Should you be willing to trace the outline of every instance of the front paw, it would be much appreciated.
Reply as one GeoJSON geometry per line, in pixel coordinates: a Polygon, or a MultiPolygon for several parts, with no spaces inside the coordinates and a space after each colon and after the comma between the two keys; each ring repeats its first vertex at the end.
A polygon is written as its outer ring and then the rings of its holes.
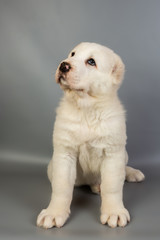
{"type": "Polygon", "coordinates": [[[62,227],[68,218],[69,216],[69,211],[59,211],[55,210],[55,211],[49,208],[45,209],[43,209],[39,215],[38,214],[37,221],[37,226],[42,227],[46,229],[48,229],[54,227],[54,226],[59,228],[62,227]]]}
{"type": "Polygon", "coordinates": [[[118,226],[123,227],[125,227],[130,220],[130,216],[128,210],[124,208],[117,208],[113,209],[109,209],[105,211],[102,212],[100,219],[102,224],[107,224],[111,227],[114,228],[118,226]]]}

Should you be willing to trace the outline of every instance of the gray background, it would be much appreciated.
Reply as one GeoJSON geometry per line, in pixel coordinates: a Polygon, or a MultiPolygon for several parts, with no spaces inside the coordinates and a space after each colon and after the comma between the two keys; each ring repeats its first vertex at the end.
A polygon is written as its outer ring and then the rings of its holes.
{"type": "Polygon", "coordinates": [[[0,174],[1,179],[0,228],[0,234],[7,238],[27,238],[32,237],[40,239],[49,238],[62,238],[80,237],[113,238],[117,236],[124,239],[134,238],[136,233],[139,238],[154,237],[158,239],[160,235],[158,224],[159,212],[157,212],[159,195],[158,186],[158,174],[160,150],[159,146],[160,140],[160,130],[159,126],[160,118],[159,110],[160,96],[159,92],[160,88],[159,76],[160,62],[160,0],[136,0],[132,1],[122,0],[97,1],[91,0],[44,0],[0,0],[0,159],[1,163],[0,174]],[[119,92],[120,97],[127,110],[128,151],[131,165],[140,167],[147,176],[146,181],[140,185],[126,184],[124,197],[133,218],[131,224],[125,229],[112,230],[99,224],[99,211],[100,201],[98,197],[91,194],[88,188],[76,189],[73,204],[73,215],[62,231],[54,229],[47,231],[35,227],[36,216],[41,209],[46,206],[50,196],[50,187],[46,175],[46,166],[52,155],[52,133],[55,116],[55,110],[62,95],[61,91],[54,80],[54,73],[60,61],[65,58],[70,50],[81,41],[88,41],[100,43],[111,48],[121,56],[126,66],[125,80],[119,92]]]}

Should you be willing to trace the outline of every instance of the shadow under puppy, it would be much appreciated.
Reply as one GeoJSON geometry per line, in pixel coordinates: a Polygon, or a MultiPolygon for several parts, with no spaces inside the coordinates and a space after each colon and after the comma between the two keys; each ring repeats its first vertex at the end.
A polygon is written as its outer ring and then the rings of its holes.
{"type": "Polygon", "coordinates": [[[80,44],[73,49],[66,60],[60,63],[55,75],[56,81],[64,91],[64,95],[57,110],[57,114],[54,128],[53,137],[54,151],[52,159],[48,167],[48,174],[52,187],[51,201],[46,209],[42,210],[37,219],[37,225],[45,228],[62,227],[69,216],[70,212],[70,206],[72,199],[74,185],[78,186],[83,185],[90,185],[92,191],[101,195],[101,214],[100,219],[102,224],[107,224],[111,227],[119,226],[124,227],[130,220],[130,216],[128,210],[124,207],[123,200],[123,185],[125,180],[134,182],[143,180],[144,176],[142,172],[127,166],[128,159],[128,155],[126,151],[126,134],[125,111],[118,97],[117,92],[122,82],[124,74],[124,65],[120,57],[110,49],[99,44],[86,42],[80,44]]]}

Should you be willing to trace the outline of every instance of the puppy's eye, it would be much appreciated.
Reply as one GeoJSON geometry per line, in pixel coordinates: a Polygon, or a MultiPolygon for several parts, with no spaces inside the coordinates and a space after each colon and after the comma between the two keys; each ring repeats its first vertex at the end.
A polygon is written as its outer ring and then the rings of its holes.
{"type": "Polygon", "coordinates": [[[72,52],[71,55],[72,58],[75,54],[75,52],[72,52]]]}
{"type": "Polygon", "coordinates": [[[91,65],[92,66],[96,66],[96,63],[94,59],[92,58],[91,58],[87,60],[87,64],[91,65]]]}

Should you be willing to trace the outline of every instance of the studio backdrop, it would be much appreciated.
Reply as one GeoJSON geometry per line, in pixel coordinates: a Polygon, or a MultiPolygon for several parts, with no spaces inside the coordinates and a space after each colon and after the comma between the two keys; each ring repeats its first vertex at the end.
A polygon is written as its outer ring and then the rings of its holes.
{"type": "Polygon", "coordinates": [[[107,46],[111,48],[120,55],[124,62],[126,67],[125,79],[119,93],[121,99],[127,110],[127,122],[128,142],[127,147],[130,157],[131,162],[137,163],[145,161],[156,161],[158,154],[160,154],[160,113],[159,109],[160,97],[160,33],[159,29],[160,17],[159,11],[160,7],[160,1],[138,0],[133,1],[121,0],[98,1],[90,0],[75,1],[73,0],[27,0],[1,0],[0,3],[0,152],[1,158],[12,161],[16,159],[36,161],[40,160],[47,161],[52,157],[52,134],[56,108],[63,93],[55,82],[54,77],[55,71],[60,61],[66,58],[67,55],[74,46],[83,41],[96,42],[107,46]]]}

